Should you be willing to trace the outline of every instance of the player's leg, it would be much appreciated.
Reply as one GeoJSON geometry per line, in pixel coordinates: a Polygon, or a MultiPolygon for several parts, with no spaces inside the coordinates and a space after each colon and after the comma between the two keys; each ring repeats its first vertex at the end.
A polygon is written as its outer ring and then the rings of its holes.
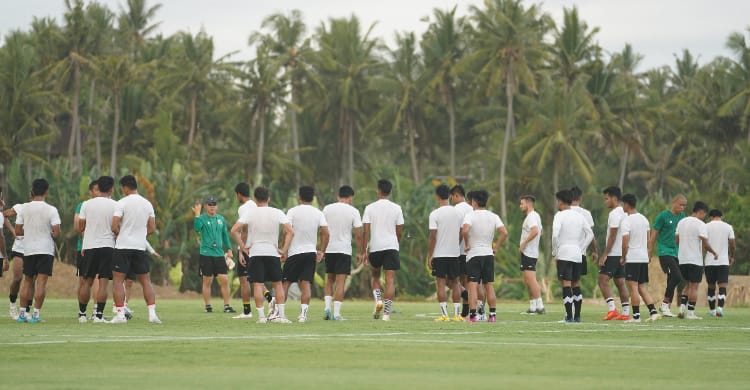
{"type": "MultiPolygon", "coordinates": [[[[31,289],[34,282],[34,276],[24,273],[23,280],[21,286],[20,294],[21,302],[25,302],[29,300],[32,293],[31,289]]],[[[28,322],[27,310],[26,306],[21,306],[19,315],[18,322],[28,322]]]]}
{"type": "Polygon", "coordinates": [[[717,316],[724,317],[724,308],[726,301],[727,290],[729,274],[729,266],[719,266],[718,269],[717,281],[718,283],[718,295],[717,300],[718,304],[717,309],[717,316]]]}
{"type": "Polygon", "coordinates": [[[608,269],[610,256],[606,258],[604,265],[600,265],[597,281],[598,286],[607,304],[607,313],[601,320],[612,320],[619,316],[609,284],[610,278],[612,280],[613,272],[608,269]]]}
{"type": "MultiPolygon", "coordinates": [[[[623,274],[623,277],[615,277],[614,279],[615,285],[617,288],[621,302],[622,309],[621,314],[616,318],[619,320],[626,320],[630,318],[630,300],[628,290],[625,279],[623,274]]],[[[633,292],[638,291],[636,290],[632,290],[633,292]]]]}
{"type": "Polygon", "coordinates": [[[383,319],[385,320],[389,319],[390,314],[393,301],[395,297],[395,278],[396,270],[386,269],[385,272],[385,277],[386,287],[384,297],[384,306],[383,319]]]}
{"type": "Polygon", "coordinates": [[[103,315],[106,304],[108,293],[108,277],[100,275],[99,278],[99,287],[95,298],[96,302],[96,317],[95,322],[101,322],[105,319],[103,315]]]}
{"type": "Polygon", "coordinates": [[[88,278],[84,275],[80,275],[78,279],[79,284],[78,289],[78,297],[79,309],[78,316],[79,322],[83,323],[87,322],[86,315],[87,307],[88,303],[91,298],[91,288],[93,284],[93,278],[88,278]]]}
{"type": "Polygon", "coordinates": [[[446,288],[446,281],[444,277],[436,277],[436,290],[440,311],[440,317],[435,320],[438,321],[444,321],[447,319],[449,320],[447,307],[446,288]]]}
{"type": "MultiPolygon", "coordinates": [[[[332,317],[331,313],[332,311],[332,305],[334,297],[334,282],[336,282],[336,290],[338,290],[338,279],[334,273],[326,272],[326,278],[324,288],[324,320],[330,320],[332,317]]],[[[326,257],[326,262],[328,259],[326,257]]]]}
{"type": "Polygon", "coordinates": [[[632,320],[626,320],[626,322],[640,322],[640,296],[638,292],[638,285],[637,280],[633,280],[629,279],[627,283],[633,292],[630,297],[630,302],[633,311],[632,320]]]}
{"type": "Polygon", "coordinates": [[[336,274],[335,276],[336,282],[334,300],[334,306],[333,319],[338,320],[343,319],[341,315],[341,309],[345,293],[346,278],[349,274],[343,273],[341,274],[336,274]]]}
{"type": "Polygon", "coordinates": [[[707,300],[710,310],[709,314],[712,316],[716,316],[716,274],[715,270],[719,267],[710,266],[705,268],[705,274],[707,285],[707,300]]]}
{"type": "Polygon", "coordinates": [[[34,322],[34,319],[39,319],[40,315],[40,311],[43,305],[46,295],[46,287],[49,276],[42,273],[36,275],[34,298],[34,307],[31,321],[34,322]]]}
{"type": "MultiPolygon", "coordinates": [[[[15,252],[13,253],[12,272],[12,280],[9,287],[9,312],[10,316],[13,320],[17,320],[19,311],[17,303],[18,298],[21,288],[21,283],[23,279],[23,256],[15,252]]],[[[21,305],[25,305],[23,299],[21,305]]]]}

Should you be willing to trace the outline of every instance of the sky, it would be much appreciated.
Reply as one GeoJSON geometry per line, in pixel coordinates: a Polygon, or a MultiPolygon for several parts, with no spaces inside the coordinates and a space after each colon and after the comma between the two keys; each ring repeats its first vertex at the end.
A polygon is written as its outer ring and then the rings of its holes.
{"type": "MultiPolygon", "coordinates": [[[[750,33],[746,30],[750,25],[750,0],[545,0],[525,3],[529,5],[537,3],[560,24],[564,7],[577,6],[580,18],[590,26],[601,28],[596,38],[607,53],[621,52],[626,43],[630,43],[636,51],[644,56],[639,72],[665,65],[673,66],[676,55],[688,48],[702,65],[720,55],[731,57],[732,53],[725,48],[726,38],[733,32],[743,32],[750,41],[750,33]]],[[[179,31],[198,32],[203,29],[214,38],[216,57],[238,51],[231,59],[246,60],[253,57],[253,51],[247,44],[249,34],[260,29],[263,18],[271,14],[296,9],[302,10],[310,34],[323,22],[332,17],[346,17],[356,13],[364,27],[376,22],[373,34],[391,45],[395,31],[413,31],[421,36],[428,24],[424,18],[431,16],[433,8],[448,9],[458,4],[458,13],[466,16],[470,5],[483,6],[480,0],[275,0],[150,0],[149,4],[163,4],[155,20],[162,22],[158,30],[166,36],[179,31]]],[[[16,29],[28,30],[33,17],[50,16],[63,25],[64,0],[0,0],[0,35],[16,29]]],[[[126,0],[98,0],[117,13],[126,0]]]]}

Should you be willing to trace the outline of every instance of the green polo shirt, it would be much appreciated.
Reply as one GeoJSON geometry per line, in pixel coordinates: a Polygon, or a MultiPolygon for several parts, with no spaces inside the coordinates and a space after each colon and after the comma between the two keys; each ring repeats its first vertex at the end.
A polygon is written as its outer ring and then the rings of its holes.
{"type": "Polygon", "coordinates": [[[657,243],[658,241],[658,256],[671,256],[676,259],[678,256],[678,247],[676,243],[675,235],[678,222],[685,217],[684,212],[677,215],[673,214],[670,210],[665,210],[658,214],[653,225],[653,229],[659,233],[657,243]]]}
{"type": "Polygon", "coordinates": [[[229,237],[228,229],[225,218],[221,215],[217,214],[212,217],[204,213],[194,219],[194,228],[195,232],[199,233],[201,237],[200,254],[204,256],[220,257],[224,256],[226,250],[231,248],[229,237]]]}

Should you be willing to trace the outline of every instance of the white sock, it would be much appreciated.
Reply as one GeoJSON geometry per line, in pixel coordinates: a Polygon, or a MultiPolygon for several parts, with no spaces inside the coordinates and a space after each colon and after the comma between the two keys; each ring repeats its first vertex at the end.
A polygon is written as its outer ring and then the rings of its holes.
{"type": "Polygon", "coordinates": [[[17,307],[15,302],[11,302],[10,304],[10,308],[15,308],[17,307]]]}
{"type": "Polygon", "coordinates": [[[265,313],[264,306],[256,306],[256,309],[258,313],[259,318],[263,318],[265,317],[265,313]]]}
{"type": "Polygon", "coordinates": [[[616,309],[616,307],[614,301],[612,297],[608,297],[606,300],[607,305],[608,307],[608,311],[612,311],[616,309]]]}
{"type": "Polygon", "coordinates": [[[536,309],[536,299],[531,299],[530,302],[530,309],[531,311],[535,311],[536,309]]]}
{"type": "Polygon", "coordinates": [[[309,308],[309,304],[301,304],[301,311],[300,315],[305,317],[307,316],[307,312],[309,308]]]}
{"type": "Polygon", "coordinates": [[[21,306],[20,311],[20,315],[21,317],[25,317],[26,313],[26,309],[25,306],[21,306]]]}
{"type": "Polygon", "coordinates": [[[537,309],[544,309],[544,306],[542,298],[541,297],[536,299],[536,305],[537,309]]]}
{"type": "Polygon", "coordinates": [[[382,294],[380,289],[373,289],[373,295],[376,302],[381,301],[382,301],[382,294]]]}
{"type": "Polygon", "coordinates": [[[460,303],[454,303],[454,316],[460,316],[461,311],[462,307],[462,304],[460,303]]]}
{"type": "Polygon", "coordinates": [[[285,316],[285,304],[278,304],[274,307],[276,307],[276,309],[278,316],[284,318],[285,316]]]}
{"type": "Polygon", "coordinates": [[[628,304],[623,304],[622,307],[622,314],[625,315],[629,315],[630,313],[630,305],[628,304]]]}
{"type": "Polygon", "coordinates": [[[33,315],[31,316],[35,317],[39,317],[40,313],[40,309],[34,308],[33,309],[33,315]]]}
{"type": "Polygon", "coordinates": [[[342,305],[343,302],[339,301],[334,301],[334,317],[336,317],[340,316],[340,313],[342,305]]]}
{"type": "Polygon", "coordinates": [[[147,306],[148,308],[149,317],[155,317],[156,315],[155,307],[156,305],[154,304],[152,304],[147,306]]]}
{"type": "Polygon", "coordinates": [[[441,315],[447,317],[448,314],[447,309],[447,302],[440,302],[439,305],[440,305],[441,315]]]}
{"type": "Polygon", "coordinates": [[[325,297],[324,295],[325,309],[326,310],[330,310],[331,308],[331,304],[333,297],[328,295],[326,295],[325,297]]]}

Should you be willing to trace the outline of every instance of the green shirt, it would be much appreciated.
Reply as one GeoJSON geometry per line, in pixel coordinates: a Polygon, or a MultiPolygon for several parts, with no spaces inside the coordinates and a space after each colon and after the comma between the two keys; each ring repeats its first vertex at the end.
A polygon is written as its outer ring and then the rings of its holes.
{"type": "Polygon", "coordinates": [[[231,248],[229,237],[228,229],[225,218],[221,215],[217,214],[212,217],[204,213],[194,219],[194,230],[201,235],[200,254],[204,256],[220,257],[224,256],[226,250],[231,248]]]}
{"type": "Polygon", "coordinates": [[[678,255],[678,247],[676,243],[675,235],[678,222],[686,216],[683,212],[678,215],[674,215],[670,210],[665,210],[658,214],[653,225],[653,229],[658,233],[658,256],[671,256],[677,259],[678,255]]]}
{"type": "MultiPolygon", "coordinates": [[[[77,245],[77,252],[80,252],[82,249],[82,234],[78,234],[77,245]]],[[[84,202],[79,202],[75,210],[75,214],[79,214],[81,210],[82,204],[84,202]]]]}

